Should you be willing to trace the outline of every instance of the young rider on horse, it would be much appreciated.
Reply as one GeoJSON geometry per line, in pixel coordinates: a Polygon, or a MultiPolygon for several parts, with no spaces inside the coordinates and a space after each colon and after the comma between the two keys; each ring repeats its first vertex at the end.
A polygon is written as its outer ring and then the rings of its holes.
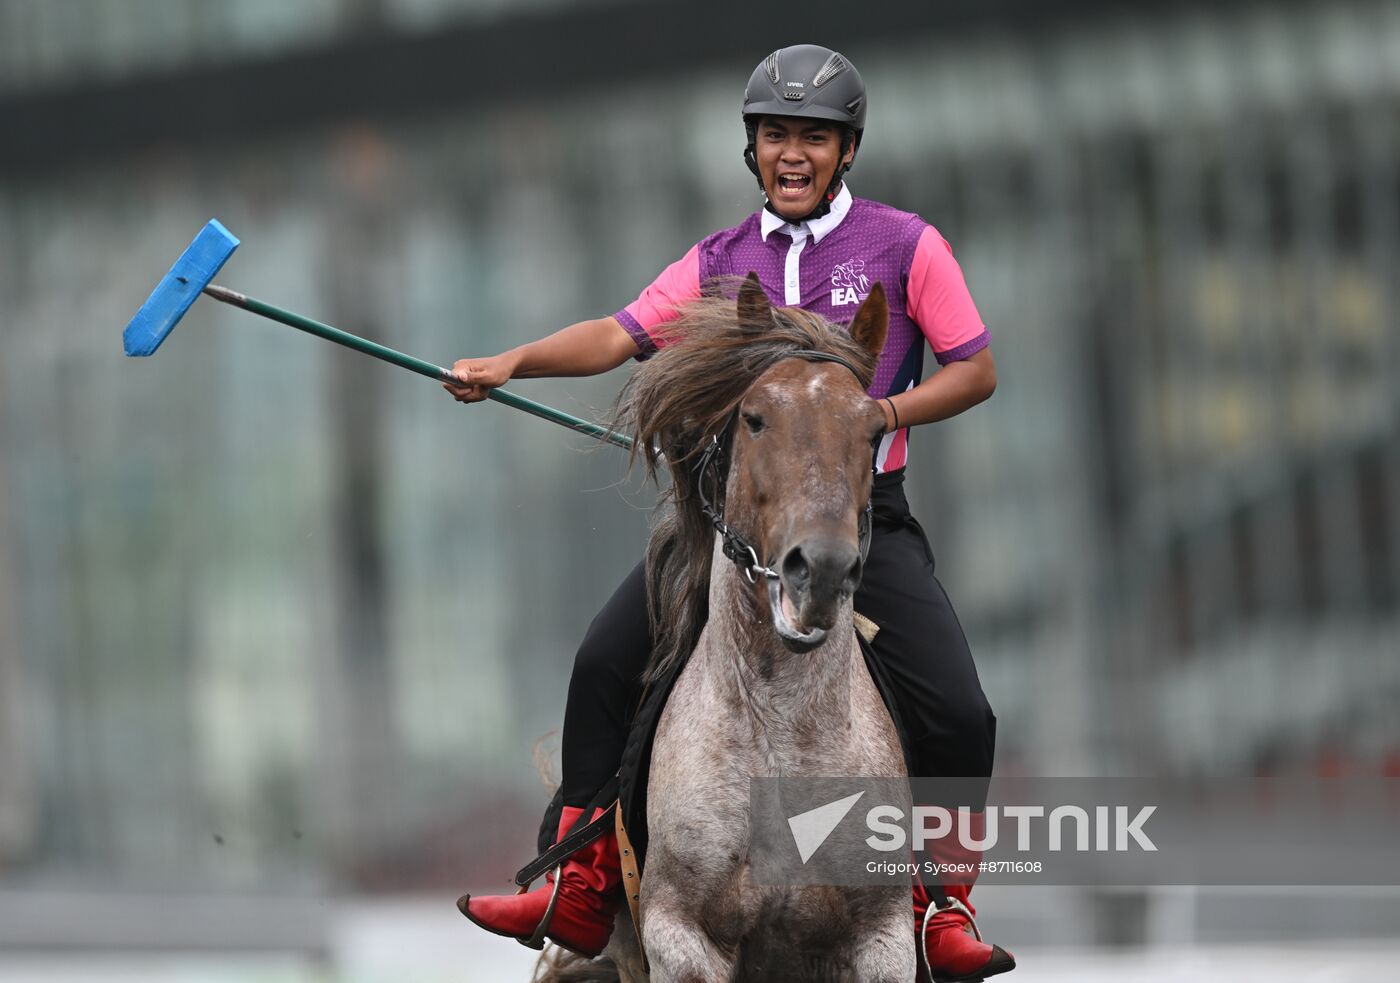
{"type": "MultiPolygon", "coordinates": [[[[951,418],[989,397],[996,386],[989,338],[946,241],[919,216],[852,196],[843,179],[860,145],[866,113],[865,87],[856,69],[837,52],[808,44],[774,51],[753,73],[745,93],[746,162],[766,195],[766,205],[737,226],[708,236],[667,269],[634,302],[612,316],[581,322],[495,357],[458,360],[453,367],[462,384],[445,386],[460,402],[477,402],[510,379],[597,374],[665,345],[665,324],[712,279],[756,273],[771,302],[809,309],[837,322],[848,321],[874,282],[882,283],[890,301],[889,335],[869,394],[882,402],[888,429],[876,452],[874,534],[854,608],[880,627],[871,646],[891,682],[908,739],[913,776],[989,778],[992,767],[996,720],[982,691],[965,637],[934,569],[933,555],[921,528],[909,513],[902,488],[909,427],[951,418]],[[921,382],[925,343],[942,367],[921,382]]],[[[642,565],[631,572],[590,626],[575,659],[564,722],[561,838],[618,768],[651,643],[642,565]]],[[[598,954],[606,944],[621,897],[616,838],[604,835],[564,863],[555,907],[542,929],[554,942],[587,955],[598,954]]],[[[1009,954],[973,935],[967,885],[946,885],[947,904],[937,906],[915,885],[915,921],[934,981],[977,980],[1015,967],[1009,954]]],[[[462,908],[469,918],[494,933],[527,939],[544,923],[553,888],[545,886],[526,894],[471,898],[462,908]]]]}

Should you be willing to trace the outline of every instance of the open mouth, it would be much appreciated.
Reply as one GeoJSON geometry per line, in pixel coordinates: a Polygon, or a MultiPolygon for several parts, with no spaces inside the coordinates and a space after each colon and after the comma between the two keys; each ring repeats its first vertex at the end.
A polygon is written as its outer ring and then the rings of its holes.
{"type": "Polygon", "coordinates": [[[783,643],[792,652],[806,652],[820,645],[825,639],[827,631],[820,628],[804,629],[798,626],[799,617],[796,609],[788,598],[779,577],[772,576],[768,577],[768,591],[774,626],[783,643]]]}
{"type": "Polygon", "coordinates": [[[777,175],[777,184],[780,195],[791,198],[799,198],[806,195],[812,183],[812,176],[795,172],[782,172],[777,175]]]}

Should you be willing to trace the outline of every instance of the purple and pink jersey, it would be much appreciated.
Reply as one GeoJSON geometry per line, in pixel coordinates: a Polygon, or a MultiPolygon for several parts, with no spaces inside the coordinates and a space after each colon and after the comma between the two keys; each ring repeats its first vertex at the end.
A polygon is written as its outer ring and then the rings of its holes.
{"type": "MultiPolygon", "coordinates": [[[[937,230],[916,215],[853,196],[843,187],[827,215],[795,227],[763,209],[736,227],[709,235],[669,267],[632,303],[615,315],[647,357],[666,341],[660,327],[677,317],[680,306],[701,296],[703,283],[755,272],[771,301],[782,306],[803,307],[838,323],[848,323],[874,283],[882,283],[890,306],[889,334],[868,394],[877,399],[909,390],[922,379],[925,341],[941,365],[967,358],[988,345],[991,338],[977,311],[950,247],[937,230]]],[[[907,463],[908,429],[904,428],[883,437],[876,460],[879,472],[893,471],[907,463]]]]}

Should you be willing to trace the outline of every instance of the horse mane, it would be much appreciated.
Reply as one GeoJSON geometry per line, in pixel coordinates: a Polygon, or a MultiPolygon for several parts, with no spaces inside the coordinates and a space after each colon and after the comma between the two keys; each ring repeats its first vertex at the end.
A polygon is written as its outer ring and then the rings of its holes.
{"type": "Polygon", "coordinates": [[[647,478],[660,484],[657,473],[668,470],[671,484],[662,491],[658,518],[650,534],[645,555],[648,610],[654,645],[643,680],[648,684],[664,677],[694,649],[706,621],[715,529],[701,511],[694,463],[711,436],[728,437],[722,432],[745,393],[768,368],[804,349],[838,356],[855,367],[862,386],[868,388],[874,377],[877,358],[850,337],[847,329],[801,308],[773,308],[771,322],[760,326],[740,322],[734,297],[725,294],[704,297],[680,308],[680,317],[666,326],[666,346],[642,364],[619,394],[612,428],[634,436],[633,463],[640,455],[647,478]]]}

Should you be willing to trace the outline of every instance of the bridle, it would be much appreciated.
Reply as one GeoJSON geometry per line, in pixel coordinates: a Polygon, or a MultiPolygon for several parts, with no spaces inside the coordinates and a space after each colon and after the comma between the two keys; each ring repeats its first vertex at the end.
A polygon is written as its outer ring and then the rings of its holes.
{"type": "MultiPolygon", "coordinates": [[[[724,521],[723,484],[727,471],[724,460],[726,451],[739,414],[737,405],[719,431],[726,437],[722,442],[718,433],[713,435],[695,465],[697,493],[701,510],[721,537],[721,551],[751,583],[757,583],[759,576],[775,582],[781,575],[770,566],[762,564],[754,546],[724,521]]],[[[810,361],[827,361],[842,365],[860,380],[860,374],[850,362],[838,355],[807,349],[793,350],[788,357],[801,358],[810,361]]],[[[859,552],[863,564],[868,554],[872,527],[873,503],[868,499],[859,524],[858,536],[859,552]]],[[[878,437],[872,446],[872,475],[877,471],[874,456],[879,444],[878,437]]]]}

